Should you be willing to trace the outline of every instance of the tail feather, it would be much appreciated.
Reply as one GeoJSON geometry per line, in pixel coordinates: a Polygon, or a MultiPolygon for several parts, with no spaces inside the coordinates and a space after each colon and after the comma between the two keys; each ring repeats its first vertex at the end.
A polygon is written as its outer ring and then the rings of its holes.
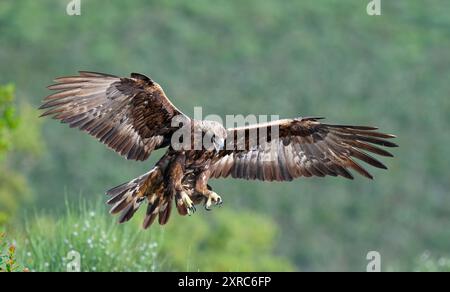
{"type": "Polygon", "coordinates": [[[154,203],[149,202],[148,205],[146,213],[146,216],[143,223],[143,228],[146,229],[150,227],[153,223],[155,219],[158,214],[159,213],[155,212],[158,207],[159,203],[159,198],[157,198],[154,203]]]}
{"type": "Polygon", "coordinates": [[[170,197],[167,201],[167,202],[162,205],[159,211],[159,224],[161,225],[165,225],[168,221],[170,217],[172,208],[172,198],[170,197]]]}
{"type": "Polygon", "coordinates": [[[142,228],[147,229],[152,225],[157,217],[160,225],[166,224],[170,218],[174,202],[173,201],[175,195],[176,206],[180,215],[188,215],[187,209],[180,197],[176,194],[168,194],[164,185],[162,173],[158,166],[150,171],[136,178],[131,181],[112,188],[107,193],[110,197],[107,203],[112,206],[110,210],[111,215],[120,213],[118,222],[123,223],[130,220],[145,200],[148,204],[142,228]]]}
{"type": "Polygon", "coordinates": [[[123,223],[129,221],[140,206],[143,200],[144,199],[138,199],[128,205],[122,212],[119,218],[119,223],[123,223]]]}
{"type": "Polygon", "coordinates": [[[123,223],[130,220],[145,200],[146,198],[148,202],[147,214],[143,223],[144,228],[148,228],[159,214],[159,224],[166,224],[170,216],[172,200],[167,201],[164,197],[162,182],[161,173],[157,167],[155,167],[150,171],[136,178],[129,182],[122,184],[107,191],[107,193],[110,197],[107,203],[112,206],[110,210],[110,214],[115,214],[120,213],[118,222],[123,223]]]}
{"type": "Polygon", "coordinates": [[[130,212],[130,206],[137,209],[133,213],[137,210],[142,202],[143,196],[142,188],[145,184],[145,182],[154,170],[154,169],[147,173],[136,178],[129,182],[122,184],[107,191],[107,195],[111,196],[107,203],[107,204],[112,205],[110,212],[112,214],[116,214],[122,211],[126,213],[130,212]]]}

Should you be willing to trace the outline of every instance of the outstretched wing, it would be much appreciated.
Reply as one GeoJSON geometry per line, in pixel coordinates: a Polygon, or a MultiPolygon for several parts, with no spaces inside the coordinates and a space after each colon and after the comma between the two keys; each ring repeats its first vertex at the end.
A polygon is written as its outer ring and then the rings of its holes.
{"type": "Polygon", "coordinates": [[[87,132],[120,154],[128,159],[139,160],[146,160],[153,150],[167,146],[170,137],[175,130],[171,125],[172,118],[182,114],[168,99],[159,85],[147,77],[136,73],[131,74],[131,78],[122,78],[111,75],[82,71],[79,76],[63,77],[55,79],[56,84],[49,86],[48,89],[60,91],[45,98],[44,103],[40,108],[48,110],[41,115],[44,116],[49,115],[56,119],[87,132]]]}
{"type": "Polygon", "coordinates": [[[388,147],[397,147],[395,143],[385,140],[396,136],[377,132],[375,127],[321,124],[318,118],[297,118],[299,119],[280,120],[275,122],[239,128],[229,129],[226,146],[226,150],[220,151],[211,167],[211,177],[230,177],[252,180],[275,181],[288,181],[301,176],[307,177],[316,176],[322,177],[327,175],[336,176],[342,176],[349,179],[354,179],[348,169],[353,169],[365,177],[372,178],[371,174],[353,159],[358,159],[375,167],[386,169],[383,164],[363,151],[371,152],[383,156],[393,157],[390,153],[376,145],[388,147]]]}

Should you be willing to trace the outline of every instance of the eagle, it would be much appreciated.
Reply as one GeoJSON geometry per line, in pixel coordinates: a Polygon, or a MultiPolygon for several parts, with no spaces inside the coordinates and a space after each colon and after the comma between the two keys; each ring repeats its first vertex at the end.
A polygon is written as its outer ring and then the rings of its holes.
{"type": "Polygon", "coordinates": [[[374,178],[358,160],[378,168],[387,169],[385,165],[369,154],[393,157],[384,147],[398,147],[390,140],[394,135],[382,133],[375,127],[323,123],[323,117],[301,117],[227,128],[217,121],[191,119],[172,104],[160,85],[145,75],[132,73],[129,78],[94,72],[80,71],[78,75],[56,78],[48,88],[56,91],[45,98],[40,108],[45,110],[41,116],[48,116],[86,132],[129,160],[144,161],[157,149],[166,148],[166,152],[147,173],[107,191],[111,214],[120,214],[118,222],[122,223],[130,220],[141,205],[146,203],[147,207],[142,227],[149,228],[157,217],[160,225],[167,224],[174,205],[180,215],[192,215],[196,210],[196,206],[202,204],[208,210],[222,205],[222,199],[208,183],[209,179],[229,178],[265,181],[289,181],[302,177],[340,176],[349,179],[354,179],[351,170],[369,179],[374,178]]]}

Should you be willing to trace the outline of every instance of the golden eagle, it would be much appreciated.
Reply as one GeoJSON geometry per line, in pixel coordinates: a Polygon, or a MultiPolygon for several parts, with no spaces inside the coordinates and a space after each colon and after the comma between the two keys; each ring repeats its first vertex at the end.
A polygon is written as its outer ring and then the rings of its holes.
{"type": "Polygon", "coordinates": [[[129,160],[146,160],[155,149],[167,148],[166,153],[150,171],[131,181],[118,186],[108,191],[112,214],[121,213],[119,223],[130,219],[143,202],[148,202],[143,227],[148,228],[158,216],[159,224],[165,224],[169,219],[173,204],[181,215],[195,213],[195,205],[202,203],[209,211],[212,206],[222,204],[222,200],[207,183],[210,178],[235,178],[266,181],[289,181],[299,177],[323,176],[330,175],[354,179],[349,168],[368,178],[372,178],[371,174],[353,159],[358,159],[375,167],[387,169],[382,163],[370,156],[366,152],[392,157],[390,153],[378,146],[393,147],[398,146],[387,140],[396,136],[377,132],[375,127],[326,124],[318,121],[323,118],[309,117],[287,119],[235,128],[225,129],[219,122],[190,119],[174,106],[166,96],[161,86],[148,77],[133,72],[128,79],[106,74],[82,71],[76,76],[56,78],[56,84],[47,87],[58,92],[46,97],[40,109],[47,109],[41,116],[50,116],[88,133],[129,160]],[[187,129],[189,134],[173,139],[181,129],[187,129]],[[212,143],[197,143],[195,137],[198,133],[201,142],[208,141],[212,143]],[[184,145],[180,148],[174,146],[174,139],[184,145]]]}

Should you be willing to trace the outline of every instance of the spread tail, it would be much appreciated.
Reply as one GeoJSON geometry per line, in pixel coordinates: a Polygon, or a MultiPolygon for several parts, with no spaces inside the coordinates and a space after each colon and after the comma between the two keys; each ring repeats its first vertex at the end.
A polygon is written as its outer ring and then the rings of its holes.
{"type": "Polygon", "coordinates": [[[107,195],[111,197],[106,203],[113,206],[110,210],[111,215],[120,213],[119,223],[123,223],[129,221],[144,201],[146,198],[148,202],[148,206],[143,225],[144,228],[149,228],[159,214],[159,222],[161,225],[166,224],[169,219],[172,207],[172,198],[164,195],[164,186],[161,172],[159,168],[156,167],[148,172],[136,178],[129,182],[122,184],[107,191],[107,195]]]}

